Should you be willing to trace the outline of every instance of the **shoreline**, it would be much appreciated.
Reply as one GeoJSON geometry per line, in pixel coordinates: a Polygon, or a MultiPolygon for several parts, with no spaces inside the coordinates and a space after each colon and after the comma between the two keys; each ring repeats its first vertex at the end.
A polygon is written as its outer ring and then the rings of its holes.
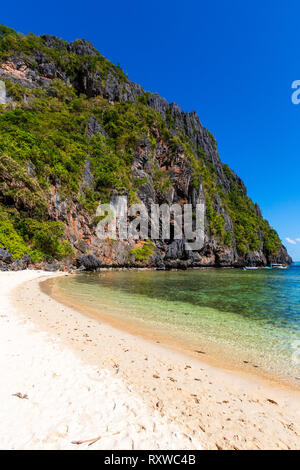
{"type": "Polygon", "coordinates": [[[51,297],[60,303],[85,315],[97,321],[103,322],[117,330],[145,340],[152,343],[160,344],[167,349],[211,366],[230,372],[234,372],[245,377],[249,377],[253,379],[284,390],[300,392],[300,388],[297,383],[293,380],[284,376],[267,371],[256,365],[255,361],[251,361],[250,357],[245,357],[239,362],[232,358],[237,355],[235,351],[230,350],[228,347],[224,358],[223,349],[223,345],[221,350],[217,351],[216,344],[203,339],[199,351],[199,344],[189,344],[183,340],[169,334],[171,333],[166,327],[164,332],[149,328],[129,319],[123,320],[112,315],[101,312],[90,307],[84,306],[64,294],[58,287],[56,282],[57,278],[53,278],[45,281],[41,281],[39,285],[42,292],[51,297]]]}
{"type": "Polygon", "coordinates": [[[120,330],[87,316],[48,297],[40,288],[40,280],[37,279],[26,284],[14,294],[15,305],[20,303],[28,309],[34,305],[31,314],[31,319],[40,330],[45,331],[72,350],[85,364],[107,369],[110,373],[124,381],[134,394],[140,398],[150,412],[159,412],[160,416],[180,428],[184,434],[191,436],[206,449],[296,449],[299,444],[299,393],[270,384],[263,380],[213,366],[194,358],[178,353],[159,344],[154,343],[120,330]]]}
{"type": "MultiPolygon", "coordinates": [[[[214,264],[193,265],[186,267],[178,266],[163,268],[156,266],[126,265],[103,265],[97,269],[87,270],[89,269],[80,270],[80,268],[75,268],[73,264],[71,269],[70,264],[55,264],[55,269],[47,270],[47,268],[53,266],[53,263],[45,263],[29,264],[26,268],[10,269],[11,264],[5,264],[6,269],[1,269],[0,265],[0,272],[18,272],[26,270],[41,272],[41,271],[45,273],[45,275],[49,274],[66,274],[70,275],[81,274],[98,273],[110,271],[155,271],[176,272],[198,270],[209,270],[213,269],[220,270],[242,270],[248,266],[244,264],[237,265],[235,264],[224,265],[214,264]]],[[[254,267],[260,270],[268,269],[268,265],[262,265],[258,264],[250,267],[254,267]]],[[[300,261],[293,261],[286,265],[288,268],[300,262],[300,261]]],[[[13,260],[13,263],[17,260],[13,260]]]]}

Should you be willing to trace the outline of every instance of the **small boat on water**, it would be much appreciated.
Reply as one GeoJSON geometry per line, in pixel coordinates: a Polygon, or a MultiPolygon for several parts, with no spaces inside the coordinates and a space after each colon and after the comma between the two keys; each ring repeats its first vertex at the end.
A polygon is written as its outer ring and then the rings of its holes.
{"type": "Polygon", "coordinates": [[[272,270],[275,269],[288,269],[288,267],[287,265],[277,264],[273,264],[270,266],[258,267],[254,267],[248,266],[250,267],[244,267],[243,270],[246,271],[250,271],[262,269],[272,270]]]}
{"type": "Polygon", "coordinates": [[[273,264],[272,267],[274,269],[288,269],[288,266],[287,265],[277,264],[273,264]]]}

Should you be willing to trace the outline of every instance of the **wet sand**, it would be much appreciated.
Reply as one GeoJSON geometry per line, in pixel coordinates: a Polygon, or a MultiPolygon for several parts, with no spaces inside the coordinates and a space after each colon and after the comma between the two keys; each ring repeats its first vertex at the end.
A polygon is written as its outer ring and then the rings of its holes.
{"type": "Polygon", "coordinates": [[[260,378],[265,380],[269,384],[281,389],[292,390],[300,392],[300,381],[294,376],[290,377],[279,372],[267,370],[262,365],[258,365],[252,350],[244,353],[238,353],[227,344],[214,342],[210,340],[204,335],[196,340],[186,336],[181,338],[165,325],[150,325],[146,322],[136,321],[127,315],[122,318],[118,307],[116,312],[114,307],[109,307],[106,301],[104,308],[97,309],[78,302],[71,294],[69,295],[62,289],[58,278],[52,278],[40,283],[40,287],[43,292],[66,306],[74,309],[91,318],[107,324],[115,328],[155,343],[160,344],[173,351],[181,353],[192,358],[213,366],[230,371],[235,371],[240,375],[249,378],[250,375],[256,380],[260,378]]]}

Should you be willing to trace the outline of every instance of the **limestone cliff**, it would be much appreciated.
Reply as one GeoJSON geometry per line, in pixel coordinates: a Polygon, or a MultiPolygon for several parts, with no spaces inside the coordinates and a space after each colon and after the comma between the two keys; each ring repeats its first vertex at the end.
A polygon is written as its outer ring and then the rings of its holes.
{"type": "Polygon", "coordinates": [[[265,265],[272,262],[290,263],[291,260],[276,233],[263,218],[259,207],[248,198],[245,186],[239,177],[220,159],[215,138],[201,123],[196,112],[186,113],[175,103],[170,104],[158,95],[146,92],[142,87],[130,81],[120,68],[110,63],[88,41],[80,40],[70,43],[48,35],[37,37],[31,34],[23,36],[3,26],[0,44],[0,235],[0,246],[19,260],[30,253],[33,262],[57,260],[72,264],[76,257],[79,267],[84,261],[83,257],[89,255],[91,264],[106,266],[147,266],[165,268],[199,266],[224,266],[265,265]],[[108,202],[118,195],[127,195],[131,202],[143,201],[148,209],[152,203],[189,203],[196,207],[197,202],[204,200],[206,208],[204,247],[197,252],[186,251],[183,240],[149,241],[136,243],[132,240],[99,240],[96,234],[96,209],[99,202],[108,202]]]}

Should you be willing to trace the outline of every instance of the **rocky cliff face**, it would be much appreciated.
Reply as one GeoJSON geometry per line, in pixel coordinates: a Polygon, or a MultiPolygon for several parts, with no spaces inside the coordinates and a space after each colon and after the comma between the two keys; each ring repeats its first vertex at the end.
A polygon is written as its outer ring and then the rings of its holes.
{"type": "Polygon", "coordinates": [[[265,265],[272,262],[291,263],[290,259],[277,234],[263,218],[259,207],[248,198],[245,186],[238,176],[220,159],[215,138],[203,127],[197,114],[184,112],[174,103],[170,104],[158,95],[145,92],[142,87],[131,82],[119,68],[110,63],[88,42],[81,40],[69,43],[48,35],[37,38],[33,35],[21,36],[2,26],[4,36],[0,44],[0,100],[3,105],[0,111],[1,136],[0,143],[0,247],[13,252],[14,257],[22,260],[26,247],[34,260],[49,259],[63,259],[70,264],[77,258],[77,265],[102,266],[148,266],[161,268],[185,268],[195,266],[226,266],[265,265]],[[197,202],[206,201],[205,246],[196,252],[186,251],[184,240],[149,241],[119,240],[99,240],[96,234],[95,212],[98,203],[111,201],[118,194],[127,195],[132,202],[142,201],[149,210],[151,203],[192,204],[195,209],[197,202]],[[1,222],[9,239],[16,232],[19,243],[17,248],[1,235],[1,222]],[[57,234],[55,239],[45,237],[45,231],[51,230],[57,234]]]}

